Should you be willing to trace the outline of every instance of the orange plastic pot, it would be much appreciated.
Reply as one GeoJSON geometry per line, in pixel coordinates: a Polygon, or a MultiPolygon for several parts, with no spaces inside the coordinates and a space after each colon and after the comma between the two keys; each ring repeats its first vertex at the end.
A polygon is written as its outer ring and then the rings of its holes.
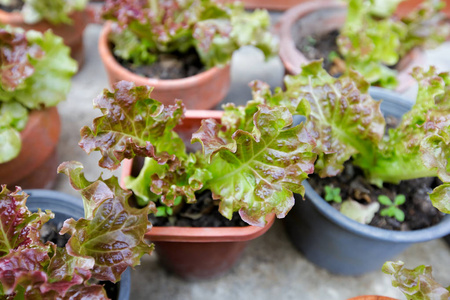
{"type": "Polygon", "coordinates": [[[77,11],[71,14],[72,24],[52,24],[46,21],[41,21],[34,24],[26,24],[21,13],[19,12],[7,12],[0,9],[0,23],[23,28],[26,30],[35,30],[40,32],[44,32],[51,29],[55,35],[57,35],[63,38],[65,45],[71,48],[71,57],[78,62],[79,68],[83,65],[85,58],[83,43],[83,32],[89,21],[89,17],[87,11],[77,11]]]}
{"type": "Polygon", "coordinates": [[[148,85],[154,87],[152,93],[152,97],[165,104],[172,104],[175,99],[181,99],[188,109],[209,109],[214,107],[223,100],[228,92],[230,85],[230,66],[228,65],[222,68],[214,67],[206,71],[196,75],[180,79],[171,79],[169,80],[143,77],[132,72],[120,65],[112,54],[108,40],[108,36],[111,31],[111,22],[106,22],[100,35],[99,42],[99,52],[110,81],[111,87],[116,81],[125,80],[134,82],[138,85],[148,85]]]}
{"type": "MultiPolygon", "coordinates": [[[[296,48],[294,40],[292,36],[293,29],[296,22],[303,18],[311,17],[310,24],[320,24],[320,26],[307,26],[302,27],[304,31],[308,31],[312,34],[318,34],[327,32],[338,29],[344,24],[346,16],[346,5],[340,2],[322,0],[305,2],[290,9],[284,13],[278,26],[280,37],[280,50],[279,54],[287,73],[291,75],[299,74],[302,65],[309,63],[309,60],[296,48]]],[[[415,66],[421,66],[424,62],[425,58],[422,49],[415,48],[399,61],[396,67],[398,72],[397,79],[399,83],[396,90],[402,92],[414,85],[415,81],[411,76],[410,73],[415,66]]]]}
{"type": "Polygon", "coordinates": [[[0,164],[0,184],[6,184],[11,187],[16,186],[20,186],[25,189],[51,188],[56,178],[56,171],[58,164],[56,150],[61,128],[59,116],[56,107],[52,107],[41,111],[36,110],[31,112],[26,127],[21,133],[22,146],[18,157],[6,163],[0,164]]]}
{"type": "MultiPolygon", "coordinates": [[[[155,226],[146,234],[146,238],[155,244],[155,249],[162,265],[170,271],[187,280],[206,279],[219,275],[230,269],[240,257],[248,242],[264,234],[272,225],[275,219],[275,215],[271,215],[267,217],[267,224],[263,227],[248,226],[242,227],[205,227],[201,228],[187,227],[159,227],[155,226]]],[[[180,135],[185,137],[189,136],[200,127],[200,120],[207,118],[220,118],[223,112],[215,111],[189,111],[188,109],[184,123],[176,128],[180,135]]],[[[123,186],[124,179],[132,174],[133,160],[125,160],[122,164],[121,182],[123,186]]]]}
{"type": "Polygon", "coordinates": [[[348,299],[349,300],[397,300],[397,299],[389,297],[373,295],[366,295],[362,296],[359,296],[348,299]]]}

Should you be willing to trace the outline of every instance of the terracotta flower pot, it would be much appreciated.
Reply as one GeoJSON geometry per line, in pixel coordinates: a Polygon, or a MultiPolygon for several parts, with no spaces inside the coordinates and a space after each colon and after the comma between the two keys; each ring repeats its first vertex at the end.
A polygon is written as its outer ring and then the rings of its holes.
{"type": "MultiPolygon", "coordinates": [[[[205,227],[201,228],[193,227],[161,227],[155,226],[146,234],[146,238],[154,243],[160,262],[170,271],[183,278],[191,280],[200,279],[207,279],[222,274],[231,268],[240,256],[249,241],[258,237],[266,232],[272,225],[276,215],[270,215],[267,219],[267,223],[265,227],[246,226],[244,227],[205,227]]],[[[222,112],[216,111],[188,111],[182,125],[176,128],[182,138],[189,136],[200,127],[200,120],[207,118],[220,118],[222,112]]],[[[133,160],[127,160],[122,163],[122,168],[121,181],[123,186],[124,179],[132,174],[133,160]]]]}
{"type": "Polygon", "coordinates": [[[55,25],[43,20],[34,24],[26,24],[21,13],[19,12],[7,12],[0,9],[0,23],[23,28],[26,30],[35,30],[40,32],[44,32],[50,29],[57,35],[63,38],[65,45],[71,48],[71,57],[78,62],[79,68],[83,65],[85,57],[83,45],[83,33],[85,28],[88,23],[89,19],[88,13],[85,11],[77,11],[71,14],[72,24],[59,24],[55,25]]]}
{"type": "MultiPolygon", "coordinates": [[[[325,33],[334,30],[339,29],[344,24],[346,16],[346,8],[344,3],[324,0],[305,2],[290,9],[284,13],[279,24],[280,42],[280,50],[279,54],[287,73],[291,75],[298,74],[301,70],[301,65],[308,63],[309,61],[296,47],[292,35],[294,26],[297,21],[310,15],[310,23],[315,24],[320,24],[320,26],[303,26],[303,31],[313,34],[325,33]],[[310,14],[318,14],[316,16],[310,14]]],[[[396,90],[400,92],[405,91],[416,82],[409,74],[412,70],[414,66],[422,65],[425,59],[423,52],[419,48],[415,48],[399,61],[396,67],[398,72],[397,79],[399,83],[396,90]]]]}
{"type": "MultiPolygon", "coordinates": [[[[400,2],[398,6],[396,11],[396,15],[400,17],[406,16],[409,13],[424,1],[425,0],[405,0],[407,1],[400,2]]],[[[445,6],[442,11],[446,16],[446,18],[450,18],[450,0],[440,0],[444,2],[445,2],[445,6]]]]}
{"type": "Polygon", "coordinates": [[[60,133],[60,119],[56,107],[52,107],[41,111],[36,110],[31,112],[26,127],[21,133],[22,146],[18,157],[6,163],[0,164],[0,184],[6,184],[11,187],[18,185],[25,189],[38,188],[48,188],[52,187],[57,175],[56,171],[58,164],[56,149],[60,133]]]}
{"type": "Polygon", "coordinates": [[[366,295],[362,296],[359,296],[348,299],[346,300],[397,300],[397,299],[389,297],[373,295],[366,295]]]}
{"type": "Polygon", "coordinates": [[[188,109],[209,109],[214,107],[224,99],[230,87],[230,65],[222,68],[214,67],[206,71],[196,75],[181,79],[166,80],[144,77],[133,73],[119,64],[112,54],[108,40],[108,36],[111,31],[111,22],[106,22],[101,33],[99,41],[99,49],[100,55],[108,75],[111,86],[115,82],[122,80],[133,81],[138,85],[147,85],[155,87],[151,96],[165,104],[172,104],[175,99],[182,99],[188,109]]]}

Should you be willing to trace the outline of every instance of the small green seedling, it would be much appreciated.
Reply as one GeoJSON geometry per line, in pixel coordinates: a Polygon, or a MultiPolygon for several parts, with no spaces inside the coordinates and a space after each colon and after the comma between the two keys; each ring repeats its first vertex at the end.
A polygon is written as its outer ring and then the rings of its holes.
{"type": "Polygon", "coordinates": [[[333,201],[339,203],[343,202],[342,201],[342,199],[340,195],[340,188],[336,188],[327,185],[326,187],[325,185],[325,200],[328,201],[333,201]]]}
{"type": "Polygon", "coordinates": [[[307,43],[312,46],[316,45],[317,41],[316,39],[310,36],[308,36],[307,39],[307,43]]]}
{"type": "Polygon", "coordinates": [[[328,56],[328,60],[332,62],[336,59],[341,57],[339,55],[336,51],[331,51],[328,56]]]}
{"type": "MultiPolygon", "coordinates": [[[[162,205],[157,207],[157,210],[156,217],[165,217],[172,216],[173,214],[173,208],[162,204],[162,205]]],[[[179,196],[175,198],[173,206],[177,206],[181,204],[182,200],[182,198],[183,197],[179,196]]]]}
{"type": "Polygon", "coordinates": [[[380,215],[383,216],[395,217],[399,222],[403,222],[405,218],[405,214],[404,213],[398,206],[399,206],[405,203],[406,199],[404,195],[397,195],[394,200],[394,202],[391,201],[388,196],[383,195],[379,195],[378,200],[379,202],[387,207],[383,209],[380,211],[380,215]]]}

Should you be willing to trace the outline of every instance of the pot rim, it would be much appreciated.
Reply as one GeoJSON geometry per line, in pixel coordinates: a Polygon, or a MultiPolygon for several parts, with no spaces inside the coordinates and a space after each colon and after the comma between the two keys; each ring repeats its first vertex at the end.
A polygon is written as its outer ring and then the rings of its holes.
{"type": "MultiPolygon", "coordinates": [[[[288,74],[297,74],[300,68],[297,64],[302,65],[311,62],[296,47],[292,35],[292,27],[298,20],[317,11],[327,9],[342,9],[346,7],[346,4],[338,1],[322,0],[314,0],[316,1],[303,2],[287,10],[281,17],[278,25],[280,38],[280,46],[279,55],[286,69],[288,74]]],[[[414,67],[422,65],[425,59],[423,50],[419,47],[415,47],[408,52],[404,57],[400,58],[397,64],[397,72],[398,85],[396,88],[397,91],[405,91],[415,82],[410,73],[414,67]]]]}
{"type": "Polygon", "coordinates": [[[230,62],[222,68],[214,67],[195,75],[179,79],[159,79],[146,77],[138,75],[128,70],[119,64],[112,54],[108,46],[108,36],[112,29],[113,21],[107,21],[103,26],[100,35],[98,45],[100,56],[106,69],[109,69],[113,72],[119,74],[121,78],[126,78],[137,83],[141,83],[145,81],[146,85],[154,86],[160,89],[174,89],[174,85],[180,88],[185,88],[195,86],[200,82],[208,81],[215,77],[220,72],[224,69],[230,69],[230,62]]]}
{"type": "MultiPolygon", "coordinates": [[[[384,241],[403,243],[412,243],[423,242],[435,239],[440,238],[450,233],[450,215],[445,216],[439,223],[430,227],[422,229],[409,231],[397,231],[384,229],[359,223],[345,216],[326,202],[312,187],[307,181],[304,182],[305,190],[305,195],[322,215],[339,226],[357,235],[363,236],[374,239],[384,241]]],[[[401,107],[406,107],[410,108],[412,104],[403,97],[389,90],[378,87],[370,87],[370,93],[373,98],[380,98],[384,101],[393,103],[401,107]]]]}

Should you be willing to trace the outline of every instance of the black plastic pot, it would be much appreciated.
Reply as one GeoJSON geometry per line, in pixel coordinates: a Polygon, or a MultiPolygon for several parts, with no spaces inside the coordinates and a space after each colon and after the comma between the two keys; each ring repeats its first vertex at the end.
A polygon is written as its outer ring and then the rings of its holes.
{"type": "MultiPolygon", "coordinates": [[[[30,211],[36,211],[40,208],[43,210],[50,209],[55,215],[54,221],[58,222],[62,222],[67,219],[70,218],[78,219],[84,216],[84,211],[82,199],[60,192],[48,190],[30,189],[32,190],[24,190],[30,196],[27,200],[27,206],[30,211]]],[[[128,269],[122,274],[119,286],[119,291],[118,300],[128,300],[131,287],[131,277],[130,270],[128,269]]]]}
{"type": "MultiPolygon", "coordinates": [[[[437,225],[424,229],[405,232],[388,230],[361,224],[343,215],[324,200],[309,184],[305,181],[306,195],[306,201],[302,200],[301,196],[296,195],[296,204],[284,220],[286,230],[294,246],[304,254],[306,258],[315,264],[328,270],[333,273],[348,275],[357,275],[376,270],[380,270],[384,262],[393,258],[414,243],[423,242],[443,237],[450,233],[450,216],[447,216],[437,225]]],[[[370,93],[375,100],[382,100],[381,109],[384,114],[400,117],[411,108],[411,103],[394,93],[380,88],[371,88],[370,93]]]]}

